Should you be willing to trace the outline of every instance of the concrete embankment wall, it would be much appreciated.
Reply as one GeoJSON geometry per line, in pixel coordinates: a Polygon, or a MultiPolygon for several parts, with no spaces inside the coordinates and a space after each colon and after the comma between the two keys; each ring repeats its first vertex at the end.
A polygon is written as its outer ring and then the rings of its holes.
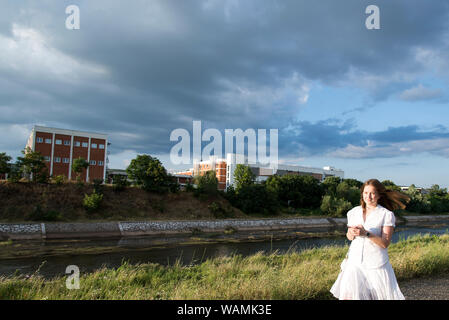
{"type": "MultiPolygon", "coordinates": [[[[32,223],[22,224],[8,223],[0,224],[0,237],[4,239],[42,239],[75,238],[116,237],[184,233],[191,233],[195,231],[210,232],[219,232],[231,228],[240,231],[273,230],[292,229],[290,228],[325,227],[342,226],[346,225],[346,218],[291,218],[289,219],[250,219],[246,220],[238,219],[233,220],[231,219],[207,221],[202,220],[190,221],[144,221],[122,222],[78,223],[32,223]]],[[[449,219],[449,216],[404,216],[405,222],[432,221],[449,219]]]]}

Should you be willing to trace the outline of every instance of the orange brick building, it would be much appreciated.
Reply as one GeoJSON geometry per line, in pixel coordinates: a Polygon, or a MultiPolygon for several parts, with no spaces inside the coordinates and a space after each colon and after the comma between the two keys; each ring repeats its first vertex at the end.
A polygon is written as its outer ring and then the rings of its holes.
{"type": "Polygon", "coordinates": [[[106,134],[51,128],[40,126],[34,126],[31,133],[26,146],[32,150],[39,152],[44,156],[48,171],[50,176],[64,175],[70,180],[76,179],[76,174],[72,169],[73,160],[81,157],[89,162],[89,167],[80,174],[82,181],[91,182],[95,179],[100,179],[104,180],[106,175],[107,151],[108,142],[106,134]]]}
{"type": "Polygon", "coordinates": [[[227,167],[226,160],[213,157],[211,157],[210,160],[198,162],[194,162],[193,175],[195,176],[200,175],[204,175],[208,171],[215,171],[218,182],[218,190],[226,190],[226,169],[227,167]]]}

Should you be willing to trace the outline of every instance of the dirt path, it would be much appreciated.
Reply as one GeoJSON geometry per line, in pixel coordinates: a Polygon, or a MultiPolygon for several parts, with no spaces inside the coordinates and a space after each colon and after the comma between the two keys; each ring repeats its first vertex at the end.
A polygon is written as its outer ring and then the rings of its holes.
{"type": "Polygon", "coordinates": [[[449,274],[444,275],[438,275],[429,277],[412,279],[399,282],[400,289],[407,300],[449,300],[449,274]]]}

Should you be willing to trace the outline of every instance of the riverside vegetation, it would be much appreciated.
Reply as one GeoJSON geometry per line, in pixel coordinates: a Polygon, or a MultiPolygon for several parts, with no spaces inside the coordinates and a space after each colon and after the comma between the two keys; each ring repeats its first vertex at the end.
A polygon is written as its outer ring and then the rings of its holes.
{"type": "MultiPolygon", "coordinates": [[[[250,168],[244,165],[237,165],[234,175],[235,187],[228,188],[227,192],[217,191],[218,181],[213,170],[195,178],[195,186],[188,184],[182,192],[173,176],[169,175],[158,159],[147,155],[139,155],[133,159],[127,169],[128,179],[115,175],[110,185],[104,185],[101,179],[88,184],[80,179],[89,164],[83,158],[76,159],[74,176],[78,177],[76,182],[67,182],[63,176],[49,177],[43,158],[39,153],[29,151],[14,164],[8,163],[12,158],[0,152],[0,174],[9,173],[9,181],[0,183],[0,221],[6,222],[29,221],[72,221],[154,219],[201,219],[246,218],[250,215],[257,217],[319,216],[344,217],[347,211],[360,203],[360,189],[362,182],[355,179],[341,179],[337,177],[327,177],[322,183],[310,176],[290,175],[272,176],[262,184],[255,183],[255,177],[250,168]]],[[[449,193],[435,184],[425,196],[413,184],[406,193],[411,199],[407,206],[407,212],[420,213],[449,213],[449,193]]],[[[401,190],[392,181],[387,180],[382,182],[388,189],[401,190]]]]}
{"type": "MultiPolygon", "coordinates": [[[[268,254],[260,253],[247,257],[237,255],[207,260],[197,265],[182,265],[178,262],[171,266],[164,266],[157,264],[144,264],[132,265],[125,262],[118,268],[110,269],[104,268],[92,273],[80,275],[80,289],[70,290],[66,288],[66,277],[57,277],[46,281],[37,272],[30,277],[18,276],[0,277],[0,299],[251,299],[333,299],[329,291],[338,274],[341,262],[348,250],[348,246],[329,246],[300,252],[291,251],[285,254],[272,253],[268,254]]],[[[399,282],[407,279],[436,274],[449,273],[449,234],[439,236],[419,235],[389,245],[389,256],[399,282]]]]}

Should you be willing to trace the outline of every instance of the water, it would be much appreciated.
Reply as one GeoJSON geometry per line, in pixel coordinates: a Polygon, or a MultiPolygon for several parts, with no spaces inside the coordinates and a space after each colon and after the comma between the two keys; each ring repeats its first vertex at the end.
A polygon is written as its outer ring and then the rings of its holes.
{"type": "MultiPolygon", "coordinates": [[[[48,240],[31,244],[24,242],[25,248],[31,251],[39,250],[47,254],[49,250],[56,254],[60,250],[65,253],[54,256],[42,256],[30,258],[5,259],[0,262],[0,275],[5,276],[16,274],[31,274],[37,271],[46,278],[65,275],[67,265],[75,265],[79,267],[81,273],[91,272],[103,267],[116,268],[125,260],[132,264],[141,263],[157,263],[165,265],[173,264],[178,260],[183,264],[195,264],[210,258],[238,254],[244,256],[251,255],[261,251],[267,253],[273,252],[284,253],[294,250],[298,252],[305,249],[316,248],[328,245],[336,245],[341,246],[350,243],[345,237],[327,237],[321,238],[295,239],[218,243],[180,244],[180,240],[189,240],[184,236],[171,236],[166,238],[146,236],[133,238],[86,240],[48,240]],[[109,252],[97,253],[87,253],[93,250],[101,250],[109,252]]],[[[393,243],[417,234],[427,234],[438,235],[448,233],[449,227],[449,221],[441,221],[430,224],[410,225],[399,225],[396,229],[392,239],[393,243]]],[[[289,234],[294,234],[295,230],[290,230],[289,234]]]]}

